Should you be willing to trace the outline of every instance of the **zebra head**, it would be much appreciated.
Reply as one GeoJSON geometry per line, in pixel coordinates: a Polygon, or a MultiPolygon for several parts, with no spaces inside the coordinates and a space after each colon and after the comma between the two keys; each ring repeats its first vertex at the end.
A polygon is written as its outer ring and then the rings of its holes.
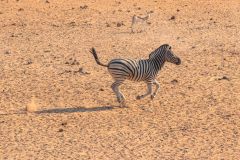
{"type": "Polygon", "coordinates": [[[175,55],[171,49],[171,46],[167,44],[163,44],[165,45],[162,45],[157,49],[154,51],[149,55],[149,59],[157,59],[161,62],[165,62],[165,61],[178,65],[182,64],[181,63],[181,59],[175,55]]]}
{"type": "Polygon", "coordinates": [[[166,61],[174,64],[179,65],[181,64],[181,59],[175,55],[171,49],[171,45],[170,47],[167,43],[167,45],[162,45],[165,49],[165,59],[166,61]]]}

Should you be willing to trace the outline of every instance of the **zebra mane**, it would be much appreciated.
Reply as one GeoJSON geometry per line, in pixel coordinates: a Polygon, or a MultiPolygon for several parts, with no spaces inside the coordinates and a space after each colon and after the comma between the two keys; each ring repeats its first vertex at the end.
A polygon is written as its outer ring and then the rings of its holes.
{"type": "MultiPolygon", "coordinates": [[[[149,54],[149,59],[154,58],[156,56],[156,54],[158,54],[160,50],[167,50],[170,49],[171,47],[169,44],[163,44],[163,45],[161,45],[161,46],[153,51],[149,54]]],[[[163,52],[160,52],[160,53],[163,53],[163,52]]],[[[165,53],[165,52],[164,53],[165,53]]]]}

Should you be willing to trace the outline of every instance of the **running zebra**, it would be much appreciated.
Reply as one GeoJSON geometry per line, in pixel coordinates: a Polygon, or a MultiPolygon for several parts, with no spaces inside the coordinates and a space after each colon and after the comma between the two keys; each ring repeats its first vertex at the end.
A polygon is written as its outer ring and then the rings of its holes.
{"type": "Polygon", "coordinates": [[[106,65],[100,62],[95,49],[93,47],[90,51],[93,55],[97,63],[98,64],[102,66],[107,67],[109,72],[115,81],[111,86],[112,90],[116,94],[118,102],[122,105],[125,105],[125,99],[124,95],[120,92],[119,87],[126,79],[133,81],[143,81],[147,83],[147,93],[137,96],[136,99],[141,99],[149,95],[151,95],[151,99],[153,99],[156,95],[160,87],[160,85],[156,79],[156,77],[158,73],[161,69],[166,61],[169,62],[179,65],[181,64],[181,59],[175,55],[174,54],[171,49],[171,48],[172,47],[167,44],[163,44],[165,45],[162,45],[154,51],[149,54],[149,59],[142,60],[122,59],[114,59],[112,60],[106,65]],[[157,86],[154,92],[152,92],[152,88],[153,84],[157,86]]]}

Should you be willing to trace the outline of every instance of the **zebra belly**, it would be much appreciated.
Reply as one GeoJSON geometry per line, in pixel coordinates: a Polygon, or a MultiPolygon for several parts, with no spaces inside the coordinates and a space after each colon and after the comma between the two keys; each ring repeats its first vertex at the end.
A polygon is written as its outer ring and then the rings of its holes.
{"type": "Polygon", "coordinates": [[[148,67],[147,63],[143,60],[135,61],[136,60],[122,59],[115,59],[111,61],[110,61],[108,65],[108,70],[114,79],[118,80],[122,80],[126,79],[134,81],[145,81],[147,76],[148,67]]]}

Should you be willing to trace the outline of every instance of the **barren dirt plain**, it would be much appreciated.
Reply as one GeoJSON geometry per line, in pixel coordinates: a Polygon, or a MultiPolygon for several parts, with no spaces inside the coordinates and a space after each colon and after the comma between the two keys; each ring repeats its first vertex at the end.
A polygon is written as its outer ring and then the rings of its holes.
{"type": "Polygon", "coordinates": [[[188,0],[151,0],[147,1],[129,0],[122,1],[100,0],[71,0],[67,1],[59,0],[0,0],[0,159],[60,159],[100,159],[173,160],[177,159],[192,160],[204,160],[208,159],[219,160],[238,160],[240,156],[240,11],[240,0],[200,0],[196,1],[188,0]],[[120,108],[110,87],[113,81],[106,68],[97,65],[89,51],[90,47],[95,47],[102,62],[106,63],[115,58],[124,58],[141,59],[148,58],[149,53],[161,45],[166,43],[170,44],[174,53],[182,58],[182,64],[178,66],[167,62],[156,79],[160,82],[161,90],[152,102],[149,97],[142,100],[136,100],[136,96],[146,91],[146,84],[127,81],[121,88],[127,99],[128,108],[120,108]],[[130,33],[131,19],[134,14],[144,17],[148,12],[152,13],[147,23],[138,23],[136,27],[137,33],[130,33]],[[37,107],[37,111],[33,113],[26,112],[26,106],[37,107]]]}

